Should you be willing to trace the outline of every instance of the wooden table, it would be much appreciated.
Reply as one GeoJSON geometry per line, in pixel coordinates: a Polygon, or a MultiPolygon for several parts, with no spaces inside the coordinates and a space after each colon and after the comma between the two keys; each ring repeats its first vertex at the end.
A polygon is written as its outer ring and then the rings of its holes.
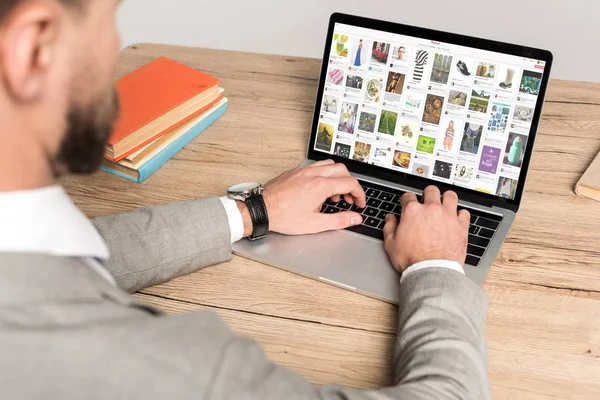
{"type": "MultiPolygon", "coordinates": [[[[576,197],[571,189],[600,148],[600,84],[553,80],[551,84],[522,205],[514,226],[484,285],[490,299],[486,334],[489,350],[489,370],[495,399],[600,399],[600,203],[576,197]]],[[[88,216],[93,217],[179,200],[224,194],[227,186],[244,181],[266,181],[304,160],[320,67],[320,60],[145,44],[128,47],[120,56],[119,77],[162,54],[220,77],[231,103],[226,115],[140,186],[105,173],[65,179],[65,187],[88,216]]],[[[172,313],[210,308],[216,311],[240,334],[252,337],[261,342],[271,359],[300,373],[316,384],[337,383],[364,388],[391,384],[391,352],[395,341],[397,307],[385,303],[235,256],[231,261],[138,293],[139,298],[172,313]]]]}

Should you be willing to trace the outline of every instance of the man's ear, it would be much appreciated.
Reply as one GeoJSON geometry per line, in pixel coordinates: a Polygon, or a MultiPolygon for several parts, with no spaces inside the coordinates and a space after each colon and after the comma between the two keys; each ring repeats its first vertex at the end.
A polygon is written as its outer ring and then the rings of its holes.
{"type": "Polygon", "coordinates": [[[59,14],[55,5],[47,1],[31,1],[16,7],[6,18],[0,33],[0,73],[9,94],[17,101],[25,102],[34,100],[40,97],[44,89],[56,44],[57,39],[59,14]]]}

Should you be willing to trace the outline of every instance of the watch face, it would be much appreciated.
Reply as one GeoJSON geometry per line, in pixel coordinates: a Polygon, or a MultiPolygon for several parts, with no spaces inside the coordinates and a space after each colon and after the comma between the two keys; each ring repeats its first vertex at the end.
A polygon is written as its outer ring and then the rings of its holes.
{"type": "Polygon", "coordinates": [[[258,183],[251,182],[249,183],[244,183],[233,186],[228,189],[228,197],[234,200],[244,201],[248,198],[254,195],[262,193],[262,186],[258,183]]]}

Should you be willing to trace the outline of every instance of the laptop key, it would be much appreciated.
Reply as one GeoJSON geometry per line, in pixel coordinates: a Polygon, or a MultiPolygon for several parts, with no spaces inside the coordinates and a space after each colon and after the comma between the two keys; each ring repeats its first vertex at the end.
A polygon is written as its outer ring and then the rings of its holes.
{"type": "Polygon", "coordinates": [[[400,202],[401,195],[395,195],[391,201],[391,202],[395,204],[399,204],[400,202]]]}
{"type": "Polygon", "coordinates": [[[393,213],[398,214],[398,215],[401,214],[402,207],[401,209],[400,205],[396,205],[393,210],[393,213]]]}
{"type": "Polygon", "coordinates": [[[355,204],[351,206],[350,211],[357,212],[362,214],[365,209],[359,207],[355,204]]]}
{"type": "Polygon", "coordinates": [[[468,242],[470,244],[480,246],[485,248],[489,245],[490,241],[489,239],[477,236],[471,235],[469,235],[468,242]]]}
{"type": "Polygon", "coordinates": [[[379,229],[383,229],[386,223],[385,221],[381,221],[379,225],[379,229]]]}
{"type": "Polygon", "coordinates": [[[381,200],[388,202],[392,201],[394,195],[390,194],[391,193],[382,192],[379,196],[378,198],[381,200]]]}
{"type": "Polygon", "coordinates": [[[342,200],[337,204],[337,208],[338,207],[345,210],[349,210],[351,207],[351,205],[344,200],[342,200]]]}
{"type": "Polygon", "coordinates": [[[467,249],[467,253],[470,255],[473,255],[479,257],[483,256],[483,255],[485,252],[485,248],[480,247],[469,244],[467,249]]]}
{"type": "Polygon", "coordinates": [[[324,212],[327,207],[327,205],[323,204],[320,211],[321,213],[325,213],[324,212]]]}
{"type": "Polygon", "coordinates": [[[491,239],[494,235],[495,232],[492,230],[485,228],[481,228],[479,234],[481,236],[491,239]]]}
{"type": "Polygon", "coordinates": [[[367,217],[375,217],[378,215],[379,211],[378,209],[370,207],[367,207],[363,212],[362,214],[367,217]]]}
{"type": "Polygon", "coordinates": [[[364,221],[363,223],[364,225],[377,228],[378,227],[381,220],[378,219],[373,217],[367,217],[364,221]]]}
{"type": "Polygon", "coordinates": [[[325,214],[331,214],[340,212],[341,210],[335,207],[329,206],[328,205],[324,211],[325,214]]]}
{"type": "Polygon", "coordinates": [[[332,206],[336,206],[337,204],[337,203],[332,201],[331,198],[328,198],[325,202],[326,205],[332,206]]]}
{"type": "Polygon", "coordinates": [[[393,203],[384,201],[379,207],[382,211],[383,210],[390,212],[390,213],[393,212],[394,208],[395,207],[393,203]]]}
{"type": "Polygon", "coordinates": [[[476,225],[487,228],[492,229],[497,229],[499,225],[499,222],[490,220],[482,217],[479,217],[476,223],[476,225]]]}
{"type": "Polygon", "coordinates": [[[478,257],[473,256],[471,255],[467,255],[466,260],[466,264],[471,265],[477,267],[479,264],[481,259],[478,257]]]}
{"type": "Polygon", "coordinates": [[[390,214],[390,212],[383,210],[381,210],[378,215],[377,218],[384,220],[385,220],[385,219],[388,214],[390,214]]]}
{"type": "Polygon", "coordinates": [[[377,198],[380,194],[381,192],[377,190],[373,189],[368,189],[366,192],[366,196],[372,198],[377,198]]]}
{"type": "Polygon", "coordinates": [[[479,227],[474,225],[471,225],[469,229],[469,233],[473,235],[477,235],[482,228],[479,227]]]}
{"type": "Polygon", "coordinates": [[[379,207],[382,202],[381,201],[374,198],[369,198],[367,202],[367,205],[373,207],[379,207]]]}
{"type": "Polygon", "coordinates": [[[475,224],[475,221],[476,223],[478,217],[475,215],[471,214],[470,218],[470,222],[471,224],[475,224]]]}

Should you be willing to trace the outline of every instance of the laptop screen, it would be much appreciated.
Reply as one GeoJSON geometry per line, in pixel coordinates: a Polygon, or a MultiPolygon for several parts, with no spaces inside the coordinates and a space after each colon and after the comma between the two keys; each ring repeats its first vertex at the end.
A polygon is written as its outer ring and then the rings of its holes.
{"type": "Polygon", "coordinates": [[[430,180],[514,201],[522,174],[537,103],[542,100],[540,94],[546,65],[545,61],[382,31],[344,24],[334,23],[326,74],[318,114],[316,136],[312,145],[315,151],[430,180]]]}

